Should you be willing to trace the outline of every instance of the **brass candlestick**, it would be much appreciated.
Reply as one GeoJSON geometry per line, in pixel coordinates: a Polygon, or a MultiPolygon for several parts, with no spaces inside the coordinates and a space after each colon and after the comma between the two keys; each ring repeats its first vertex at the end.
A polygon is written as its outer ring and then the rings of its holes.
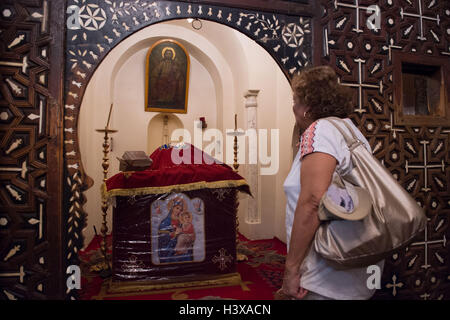
{"type": "MultiPolygon", "coordinates": [[[[238,136],[244,135],[244,132],[240,131],[237,130],[237,114],[235,114],[235,128],[233,132],[229,132],[228,134],[232,136],[234,136],[234,160],[233,167],[235,172],[238,172],[239,165],[238,162],[238,136]]],[[[236,210],[236,258],[238,262],[240,262],[248,260],[247,256],[238,252],[239,242],[240,244],[239,237],[239,220],[238,215],[236,210]]],[[[237,210],[239,203],[238,199],[236,209],[237,210]]]]}
{"type": "MultiPolygon", "coordinates": [[[[96,271],[101,271],[101,276],[106,277],[111,274],[111,267],[108,259],[107,252],[107,234],[108,230],[107,223],[107,215],[108,205],[106,197],[102,195],[102,221],[101,232],[102,238],[100,246],[104,261],[96,266],[96,271]]],[[[109,156],[108,158],[110,144],[109,143],[109,134],[118,132],[118,130],[109,129],[109,123],[113,104],[111,104],[110,110],[107,123],[104,129],[96,129],[97,133],[98,132],[104,133],[103,152],[103,159],[102,163],[103,173],[103,183],[106,183],[107,179],[108,172],[109,166],[109,156]]]]}

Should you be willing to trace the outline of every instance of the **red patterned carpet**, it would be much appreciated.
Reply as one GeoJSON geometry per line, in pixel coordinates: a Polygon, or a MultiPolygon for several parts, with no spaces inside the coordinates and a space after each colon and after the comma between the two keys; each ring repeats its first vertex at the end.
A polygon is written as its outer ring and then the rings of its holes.
{"type": "MultiPolygon", "coordinates": [[[[200,287],[162,290],[158,291],[147,291],[126,294],[122,293],[111,294],[106,291],[106,283],[97,272],[91,270],[91,266],[103,260],[99,249],[100,237],[96,236],[85,250],[80,251],[82,275],[82,281],[80,293],[80,299],[87,300],[95,299],[114,300],[165,300],[206,299],[210,300],[219,299],[254,300],[272,300],[274,292],[280,288],[281,284],[286,251],[286,245],[277,239],[250,241],[242,236],[240,238],[239,253],[245,254],[249,260],[238,263],[237,270],[241,277],[240,285],[216,287],[200,287]]],[[[111,236],[108,240],[109,253],[111,251],[111,236]]]]}

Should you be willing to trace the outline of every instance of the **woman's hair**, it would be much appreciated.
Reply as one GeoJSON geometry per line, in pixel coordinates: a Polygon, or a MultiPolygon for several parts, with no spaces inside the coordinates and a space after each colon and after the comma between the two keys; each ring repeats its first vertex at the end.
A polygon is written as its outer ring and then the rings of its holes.
{"type": "Polygon", "coordinates": [[[292,90],[302,104],[310,107],[310,117],[314,120],[330,116],[334,116],[344,118],[348,116],[352,111],[352,94],[351,90],[338,83],[338,79],[334,70],[328,66],[319,66],[306,69],[302,71],[293,78],[292,83],[292,90]]]}

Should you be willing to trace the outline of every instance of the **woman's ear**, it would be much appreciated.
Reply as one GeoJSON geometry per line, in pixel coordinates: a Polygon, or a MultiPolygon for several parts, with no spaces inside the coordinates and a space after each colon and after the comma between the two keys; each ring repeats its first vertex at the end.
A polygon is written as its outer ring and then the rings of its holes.
{"type": "Polygon", "coordinates": [[[305,106],[305,118],[309,119],[313,119],[311,118],[312,114],[311,115],[312,108],[309,106],[305,106]]]}

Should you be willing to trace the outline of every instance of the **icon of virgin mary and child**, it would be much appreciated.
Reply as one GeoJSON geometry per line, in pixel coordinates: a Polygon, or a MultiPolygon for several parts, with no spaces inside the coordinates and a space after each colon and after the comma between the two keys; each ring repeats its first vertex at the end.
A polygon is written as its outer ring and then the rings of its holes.
{"type": "Polygon", "coordinates": [[[167,205],[168,215],[160,222],[158,229],[158,253],[160,263],[166,263],[188,261],[193,261],[193,248],[196,235],[193,223],[193,215],[188,211],[188,207],[185,200],[180,197],[175,197],[169,201],[167,205]]]}

